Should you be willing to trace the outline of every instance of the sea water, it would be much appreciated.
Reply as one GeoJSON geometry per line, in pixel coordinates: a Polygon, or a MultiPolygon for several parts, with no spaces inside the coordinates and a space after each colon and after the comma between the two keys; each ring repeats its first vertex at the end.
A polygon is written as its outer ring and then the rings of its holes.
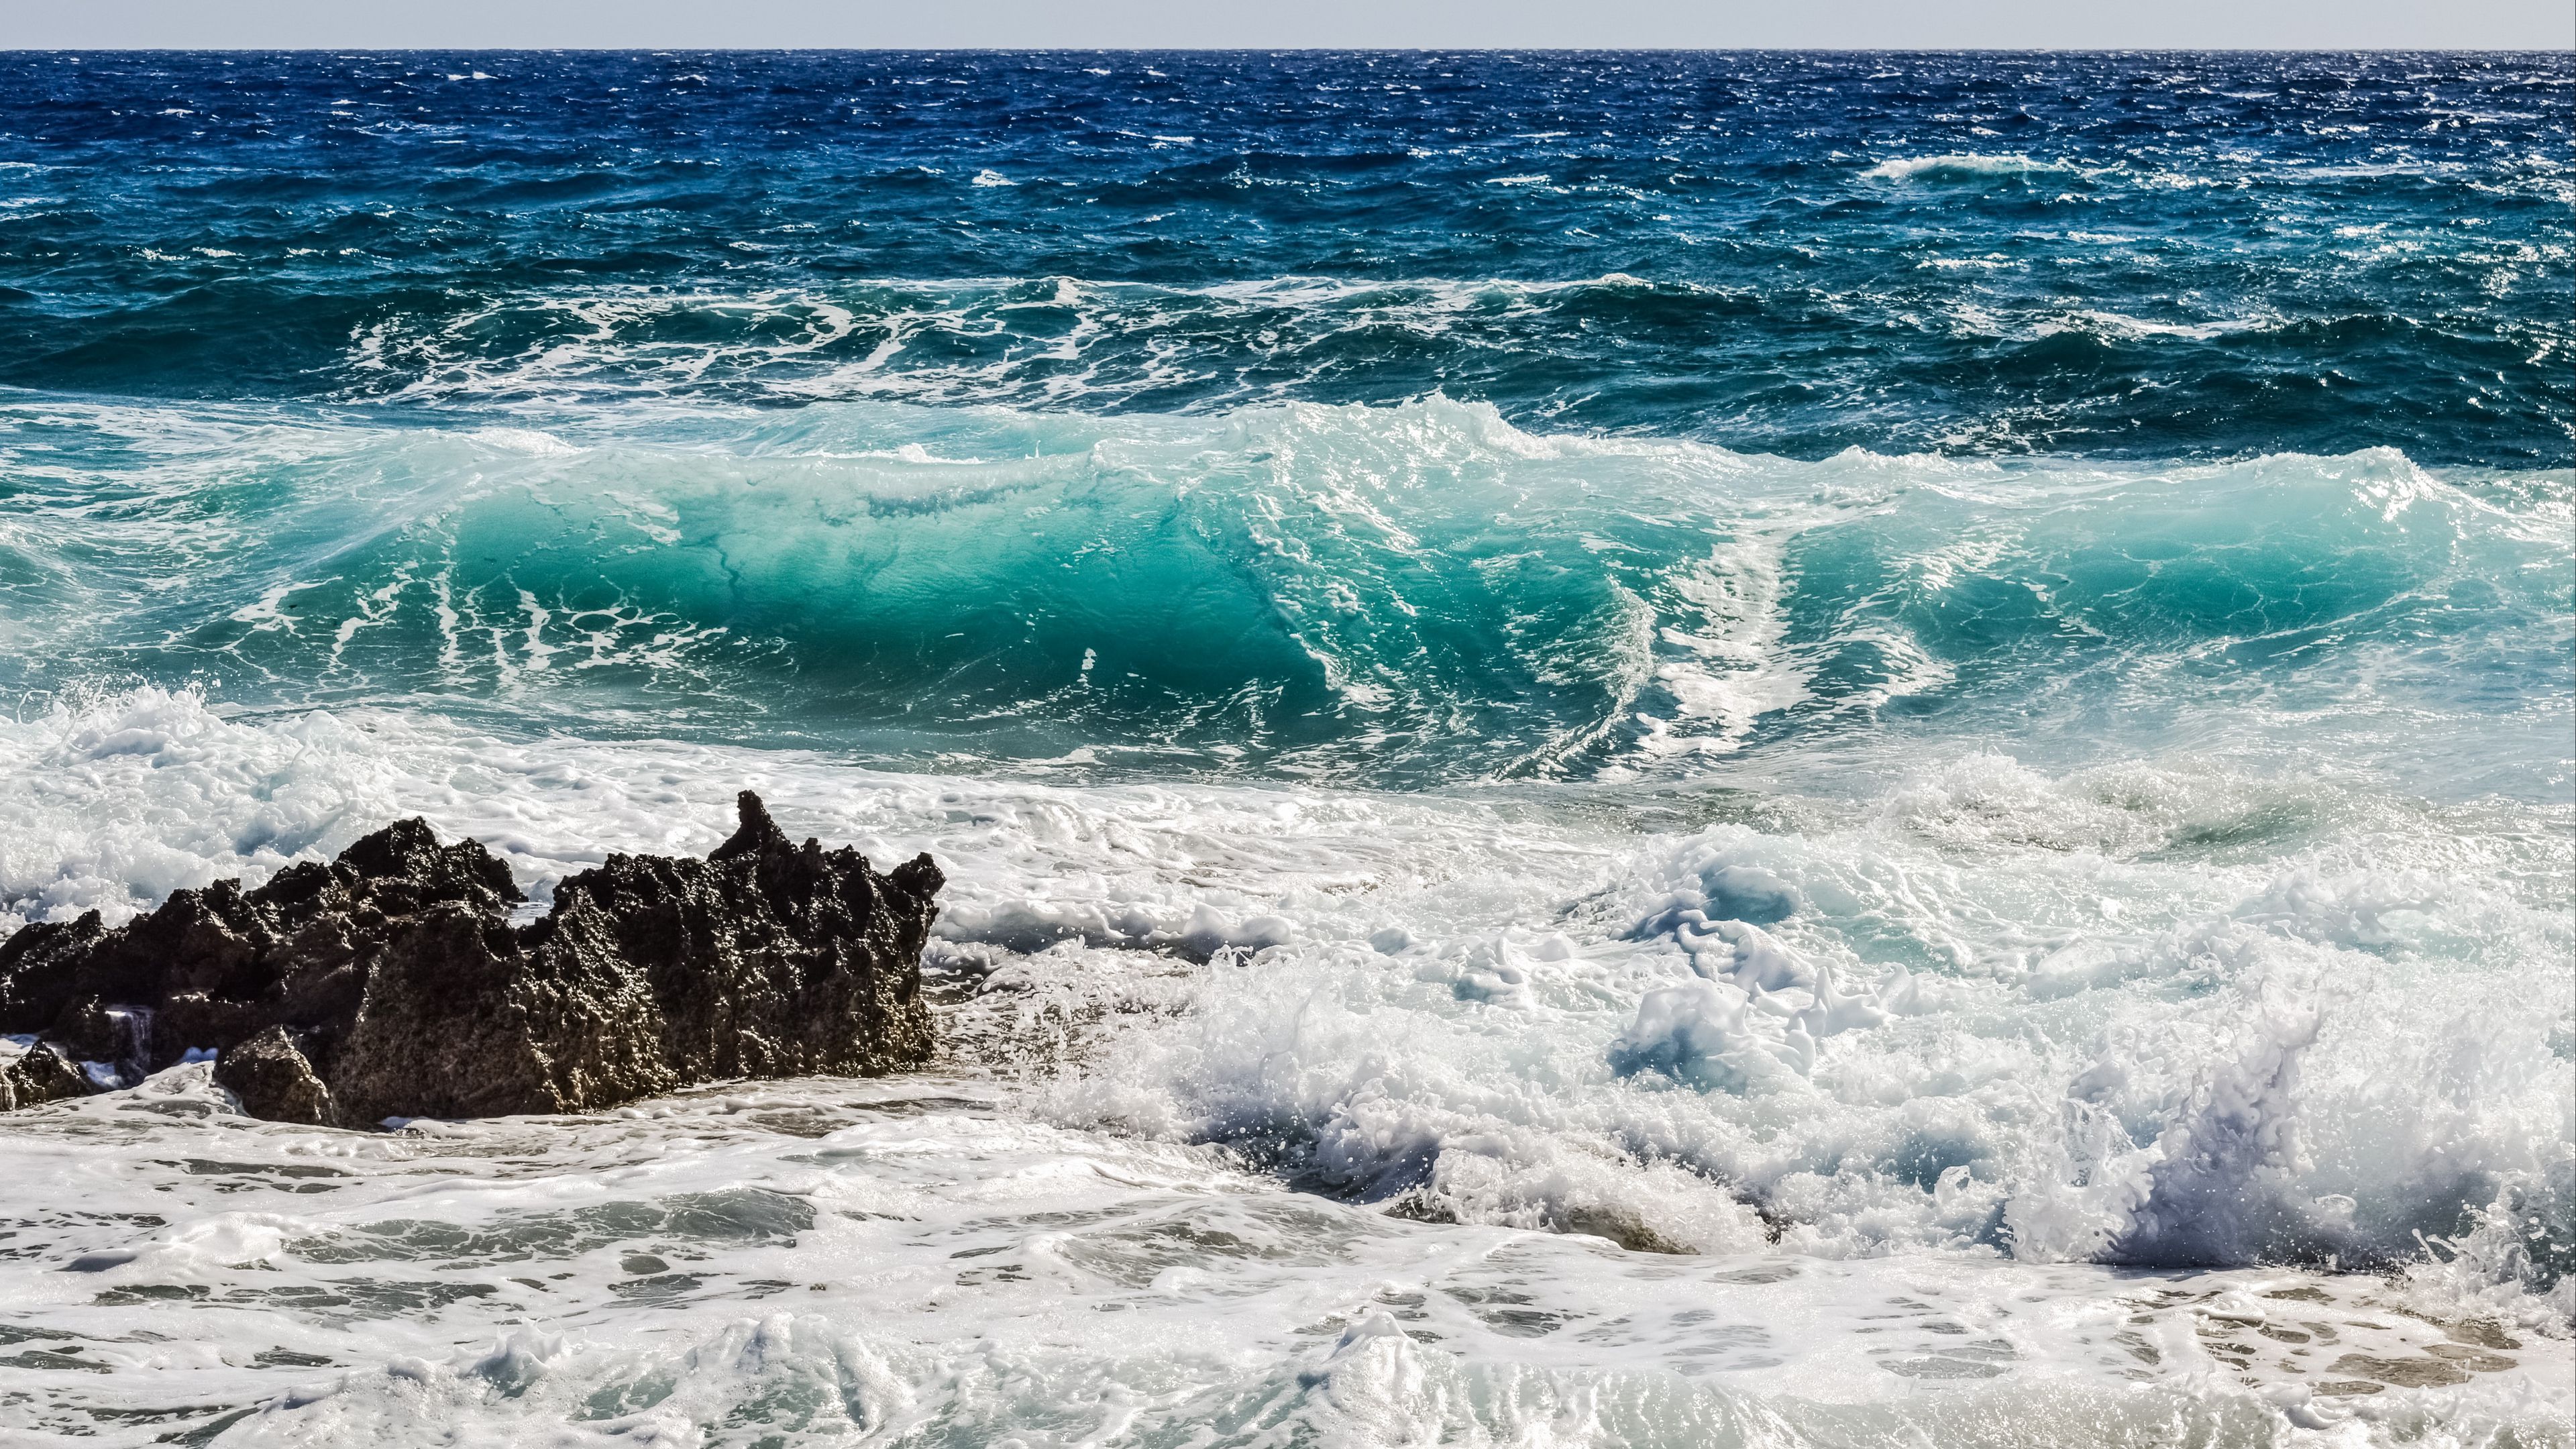
{"type": "Polygon", "coordinates": [[[703,852],[754,787],[790,830],[950,875],[926,968],[947,1044],[931,1070],[878,1080],[736,1083],[602,1114],[323,1132],[240,1117],[199,1065],[0,1120],[0,1430],[14,1444],[2568,1444],[2576,1398],[2576,664],[2574,66],[2556,56],[473,55],[0,56],[0,924],[143,911],[175,889],[272,873],[412,813],[493,848],[534,896],[613,851],[703,852]]]}

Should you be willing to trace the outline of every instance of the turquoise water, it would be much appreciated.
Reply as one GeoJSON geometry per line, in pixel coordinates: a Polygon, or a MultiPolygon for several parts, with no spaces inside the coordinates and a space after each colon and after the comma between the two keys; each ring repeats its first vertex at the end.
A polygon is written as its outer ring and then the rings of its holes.
{"type": "Polygon", "coordinates": [[[2564,483],[2551,473],[2428,472],[2393,450],[2168,464],[1841,454],[1807,463],[1676,441],[1525,432],[1483,404],[1287,405],[1197,420],[826,402],[788,412],[621,402],[570,418],[424,428],[342,411],[11,401],[11,687],[31,698],[78,681],[195,683],[238,705],[433,705],[497,728],[793,744],[879,761],[1046,764],[1082,776],[1268,777],[1393,786],[1703,773],[1717,760],[1793,763],[2000,736],[2057,763],[2169,748],[2347,751],[2437,793],[2563,789],[2569,586],[2564,483]]]}

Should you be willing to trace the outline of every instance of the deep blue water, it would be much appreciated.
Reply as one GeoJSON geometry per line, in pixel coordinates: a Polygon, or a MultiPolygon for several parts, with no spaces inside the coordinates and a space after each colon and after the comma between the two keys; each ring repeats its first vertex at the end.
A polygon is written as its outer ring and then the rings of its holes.
{"type": "Polygon", "coordinates": [[[2419,462],[2564,466],[2571,457],[2571,60],[2555,55],[473,54],[15,54],[0,66],[0,381],[27,388],[188,398],[412,399],[454,406],[649,393],[772,403],[873,395],[1096,411],[1200,412],[1282,400],[1389,404],[1432,392],[1493,403],[1520,426],[1643,432],[1810,458],[1847,448],[2172,457],[2399,447],[2419,462]]]}
{"type": "Polygon", "coordinates": [[[2576,397],[2571,59],[2567,55],[472,54],[12,54],[0,66],[0,624],[0,684],[33,701],[84,688],[195,685],[229,706],[430,708],[505,729],[822,745],[874,759],[1419,782],[1689,769],[1738,752],[1974,738],[2064,756],[2303,733],[2391,769],[2427,753],[2425,718],[2468,722],[2437,768],[2462,789],[2563,778],[2568,468],[2576,397]]]}

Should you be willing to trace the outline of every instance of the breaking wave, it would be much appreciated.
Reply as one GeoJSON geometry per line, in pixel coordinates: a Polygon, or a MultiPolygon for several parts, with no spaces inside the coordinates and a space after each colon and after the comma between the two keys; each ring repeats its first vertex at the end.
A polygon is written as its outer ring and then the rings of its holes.
{"type": "Polygon", "coordinates": [[[858,403],[781,414],[635,409],[533,426],[395,427],[345,416],[17,401],[11,424],[47,456],[2,547],[14,572],[7,684],[39,693],[93,681],[203,682],[238,704],[428,701],[497,723],[726,738],[746,728],[883,758],[1405,783],[1669,773],[1696,761],[1988,719],[2118,722],[2114,749],[2308,711],[2315,744],[2366,735],[2405,758],[2400,718],[2482,722],[2467,750],[2510,774],[2527,741],[2564,723],[2564,702],[2535,691],[2567,647],[2568,486],[2554,474],[2437,477],[2388,452],[2215,465],[2013,464],[1849,453],[1807,464],[1671,441],[1533,435],[1486,407],[1432,399],[1391,409],[1297,405],[1208,419],[1115,419],[858,403]]]}

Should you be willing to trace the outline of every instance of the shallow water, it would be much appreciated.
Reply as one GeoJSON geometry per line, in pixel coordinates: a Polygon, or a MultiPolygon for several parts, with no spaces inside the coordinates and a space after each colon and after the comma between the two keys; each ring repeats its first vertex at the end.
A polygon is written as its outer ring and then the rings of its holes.
{"type": "Polygon", "coordinates": [[[2568,951],[2564,835],[2493,800],[2393,803],[2380,790],[2135,765],[2052,775],[1968,754],[1876,799],[1662,785],[1343,792],[1296,786],[1055,783],[867,771],[811,754],[552,740],[536,747],[393,713],[224,719],[189,696],[124,695],[11,740],[65,814],[155,844],[79,878],[258,872],[364,822],[420,810],[504,853],[537,887],[611,848],[703,851],[722,837],[725,789],[759,787],[790,830],[850,840],[882,859],[927,848],[951,870],[930,962],[954,1062],[926,1079],[754,1084],[595,1120],[416,1125],[387,1137],[261,1125],[229,1115],[195,1068],[1,1124],[24,1161],[65,1161],[6,1194],[28,1289],[12,1328],[100,1339],[106,1399],[71,1397],[55,1358],[30,1358],[24,1424],[58,1431],[92,1408],[257,1409],[237,1432],[324,1443],[401,1422],[526,1435],[597,1412],[599,1429],[744,1441],[798,1425],[825,1441],[863,1423],[907,1442],[1405,1442],[1439,1434],[1586,1442],[2268,1442],[2299,1424],[2322,1432],[2564,1438],[2566,983],[2528,966],[2568,951]],[[2523,1345],[2461,1383],[2371,1383],[2336,1362],[2419,1360],[2492,1330],[2523,1345]],[[171,1314],[253,1312],[280,1353],[122,1347],[171,1314]],[[1767,926],[1669,925],[1678,900],[1767,926]]]}
{"type": "Polygon", "coordinates": [[[788,830],[895,860],[928,849],[951,878],[928,959],[947,1058],[917,1076],[732,1085],[602,1116],[319,1132],[245,1120],[190,1066],[131,1090],[0,1118],[0,1421],[12,1442],[910,1444],[2569,1444],[2576,1391],[2576,477],[2569,474],[2565,58],[35,57],[1,97],[0,469],[0,924],[145,910],[176,888],[272,873],[412,813],[499,852],[535,898],[612,851],[704,852],[754,787],[788,830]]]}
{"type": "Polygon", "coordinates": [[[1422,1223],[1284,1188],[1211,1152],[1034,1123],[990,1081],[800,1082],[698,1093],[602,1117],[427,1125],[374,1137],[253,1123],[224,1111],[198,1065],[132,1092],[10,1121],[11,1157],[78,1191],[79,1208],[12,1203],[8,1367],[48,1390],[0,1406],[22,1443],[178,1435],[184,1443],[316,1444],[458,1436],[474,1442],[1365,1442],[1868,1443],[1926,1433],[1958,1444],[2271,1443],[2282,1427],[2564,1438],[2568,1345],[2486,1317],[2432,1319],[2376,1280],[2278,1271],[2157,1272],[1923,1256],[1834,1259],[1761,1248],[1694,1256],[1628,1252],[1597,1238],[1422,1223]],[[2392,1390],[2355,1372],[2419,1381],[2392,1390]]]}

